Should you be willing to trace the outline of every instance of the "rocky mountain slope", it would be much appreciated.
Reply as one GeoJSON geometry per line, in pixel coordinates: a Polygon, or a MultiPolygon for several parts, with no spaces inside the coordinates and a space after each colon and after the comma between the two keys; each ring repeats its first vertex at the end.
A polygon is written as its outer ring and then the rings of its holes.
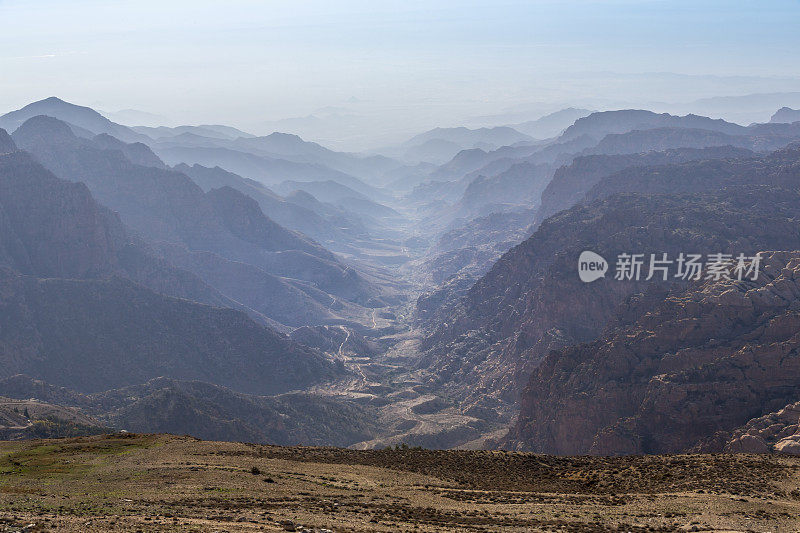
{"type": "MultiPolygon", "coordinates": [[[[654,306],[630,301],[621,314],[639,317],[632,321],[614,326],[595,341],[551,353],[533,373],[523,395],[520,418],[511,438],[534,450],[560,454],[672,453],[687,450],[720,432],[732,431],[752,419],[796,402],[800,359],[797,354],[800,323],[800,252],[779,252],[763,254],[763,264],[757,281],[706,281],[672,294],[654,306]]],[[[742,443],[745,433],[764,439],[752,430],[764,426],[760,420],[749,423],[732,438],[742,443]]],[[[767,420],[788,416],[786,409],[779,415],[768,415],[767,420]]]]}
{"type": "Polygon", "coordinates": [[[218,188],[226,186],[231,187],[256,200],[264,213],[269,213],[270,218],[286,228],[298,231],[312,238],[321,243],[342,242],[349,240],[347,232],[341,231],[333,222],[312,210],[288,201],[260,183],[243,177],[218,167],[210,168],[195,164],[191,166],[184,164],[179,164],[172,168],[177,171],[187,175],[206,192],[218,188]]]}
{"type": "MultiPolygon", "coordinates": [[[[264,273],[266,278],[261,286],[259,300],[266,302],[274,296],[262,289],[274,284],[273,276],[293,279],[310,286],[311,292],[322,290],[331,295],[327,300],[329,305],[338,298],[363,304],[379,296],[380,290],[362,277],[356,270],[345,265],[321,246],[301,235],[281,227],[265,216],[254,200],[231,188],[206,193],[184,174],[162,168],[135,165],[121,151],[104,149],[93,141],[76,138],[64,123],[47,117],[33,117],[14,133],[15,142],[33,153],[38,160],[65,180],[84,182],[99,201],[117,211],[125,224],[151,242],[170,244],[161,248],[168,260],[176,262],[181,253],[174,251],[175,246],[184,247],[189,254],[215,254],[216,269],[226,267],[231,277],[245,263],[264,273]]],[[[218,277],[209,275],[207,268],[193,268],[196,263],[208,263],[202,257],[191,261],[182,261],[181,266],[194,272],[210,285],[218,285],[218,277]]],[[[298,320],[296,315],[279,315],[277,306],[263,305],[256,310],[280,322],[298,320]]],[[[237,292],[228,296],[238,299],[241,295],[237,292]]]]}
{"type": "Polygon", "coordinates": [[[512,127],[536,139],[545,139],[555,137],[559,135],[577,120],[586,116],[590,115],[592,111],[585,109],[570,107],[549,114],[534,120],[513,124],[512,127]]]}
{"type": "Polygon", "coordinates": [[[38,277],[99,278],[113,275],[125,277],[161,293],[213,305],[245,309],[206,284],[194,274],[178,268],[158,257],[148,245],[128,232],[117,216],[96,202],[85,185],[61,180],[50,173],[25,152],[16,152],[0,156],[0,263],[21,273],[38,277]]]}
{"type": "Polygon", "coordinates": [[[4,296],[0,316],[0,344],[3,348],[2,378],[21,373],[84,392],[92,392],[141,383],[159,376],[205,381],[252,393],[272,394],[304,387],[337,376],[342,371],[320,353],[293,343],[287,337],[252,321],[244,313],[229,309],[211,307],[161,295],[121,278],[97,280],[41,279],[3,270],[0,276],[0,287],[4,296]]]}
{"type": "Polygon", "coordinates": [[[576,274],[577,257],[584,250],[593,250],[612,262],[619,253],[648,253],[667,252],[673,255],[689,250],[710,250],[739,253],[800,248],[800,234],[794,221],[800,212],[795,204],[798,194],[780,189],[764,189],[752,186],[701,195],[616,195],[588,205],[575,207],[545,221],[530,238],[504,255],[455,305],[438,309],[434,322],[439,324],[426,339],[423,348],[428,350],[427,363],[443,384],[465,384],[453,388],[475,401],[514,401],[528,374],[551,349],[592,340],[605,329],[618,306],[631,295],[659,286],[658,282],[618,282],[609,278],[585,285],[576,274]]]}
{"type": "Polygon", "coordinates": [[[552,179],[541,194],[541,205],[536,214],[536,222],[538,223],[549,217],[582,201],[586,193],[603,178],[632,167],[642,167],[678,163],[695,160],[743,158],[756,156],[749,150],[726,146],[703,148],[682,148],[642,153],[607,155],[586,155],[575,158],[571,164],[563,166],[556,170],[552,179]]]}
{"type": "Polygon", "coordinates": [[[258,396],[237,392],[228,388],[197,381],[183,381],[166,378],[155,378],[144,383],[90,394],[84,394],[23,375],[16,375],[0,380],[0,394],[22,399],[35,398],[39,401],[66,406],[61,408],[88,418],[83,412],[95,417],[95,425],[103,424],[111,428],[145,433],[164,432],[207,438],[276,444],[326,445],[345,446],[370,438],[375,432],[375,414],[367,407],[351,402],[305,393],[291,393],[275,396],[258,396]]]}

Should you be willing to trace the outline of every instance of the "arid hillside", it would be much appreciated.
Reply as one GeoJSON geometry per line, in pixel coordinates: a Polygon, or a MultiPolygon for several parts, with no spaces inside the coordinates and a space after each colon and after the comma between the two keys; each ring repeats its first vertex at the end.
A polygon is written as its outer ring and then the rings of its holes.
{"type": "Polygon", "coordinates": [[[120,434],[60,440],[0,442],[0,528],[4,531],[205,531],[460,532],[599,531],[796,531],[800,524],[800,459],[780,456],[720,455],[639,456],[622,458],[561,457],[494,451],[437,451],[407,448],[361,451],[332,448],[283,447],[200,441],[192,438],[161,435],[120,434]]]}

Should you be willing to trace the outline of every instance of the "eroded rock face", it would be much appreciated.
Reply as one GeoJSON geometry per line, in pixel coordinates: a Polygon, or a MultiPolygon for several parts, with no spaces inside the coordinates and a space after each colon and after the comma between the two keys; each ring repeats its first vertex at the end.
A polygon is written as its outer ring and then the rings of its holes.
{"type": "MultiPolygon", "coordinates": [[[[630,323],[614,327],[595,341],[551,353],[533,373],[523,396],[519,421],[512,433],[512,444],[537,451],[560,454],[584,454],[669,453],[687,450],[720,432],[729,432],[751,420],[796,400],[800,377],[800,252],[765,252],[760,277],[755,281],[705,281],[684,291],[675,292],[630,323]]],[[[779,444],[786,453],[794,449],[793,429],[774,425],[772,420],[790,420],[797,424],[794,407],[783,409],[782,414],[755,421],[728,443],[729,450],[762,453],[779,444]]]]}
{"type": "Polygon", "coordinates": [[[473,399],[497,398],[509,402],[514,402],[531,372],[550,351],[597,338],[615,318],[617,311],[631,316],[633,308],[619,307],[633,295],[645,292],[660,294],[675,282],[620,282],[606,278],[585,285],[577,276],[577,260],[583,250],[593,250],[607,259],[632,250],[667,252],[672,257],[685,250],[721,250],[727,253],[752,253],[767,249],[800,249],[800,229],[794,220],[800,215],[800,208],[787,198],[798,197],[797,193],[749,186],[706,195],[676,196],[619,195],[585,206],[579,206],[547,220],[533,236],[504,255],[493,267],[440,322],[422,346],[430,357],[426,361],[444,383],[450,383],[473,399]]]}
{"type": "Polygon", "coordinates": [[[751,420],[741,427],[733,431],[724,446],[723,451],[731,453],[779,453],[795,455],[800,455],[800,402],[796,402],[786,406],[779,410],[751,420]]]}

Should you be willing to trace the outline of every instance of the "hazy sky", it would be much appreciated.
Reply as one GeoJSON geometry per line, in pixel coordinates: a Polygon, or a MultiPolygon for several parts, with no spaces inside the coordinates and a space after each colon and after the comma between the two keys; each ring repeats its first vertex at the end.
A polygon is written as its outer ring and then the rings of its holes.
{"type": "Polygon", "coordinates": [[[255,128],[270,121],[316,113],[320,107],[334,106],[321,113],[383,114],[391,128],[400,116],[456,121],[461,117],[498,113],[509,108],[566,102],[689,101],[700,97],[767,92],[799,91],[800,1],[423,1],[262,1],[230,0],[223,2],[170,0],[106,1],[0,0],[0,111],[11,110],[36,99],[52,95],[109,111],[131,108],[164,115],[172,122],[225,122],[255,128]],[[689,76],[655,75],[641,73],[675,73],[689,76]]]}

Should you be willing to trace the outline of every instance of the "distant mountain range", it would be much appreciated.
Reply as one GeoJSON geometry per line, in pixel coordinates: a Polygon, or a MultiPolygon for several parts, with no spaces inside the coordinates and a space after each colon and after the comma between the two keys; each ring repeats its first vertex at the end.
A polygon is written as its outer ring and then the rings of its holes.
{"type": "Polygon", "coordinates": [[[223,307],[239,307],[193,275],[157,258],[144,243],[129,235],[117,217],[94,201],[85,185],[66,182],[52,175],[22,151],[0,156],[0,257],[4,313],[0,313],[4,363],[0,366],[4,378],[21,372],[85,392],[136,383],[162,375],[204,380],[251,392],[270,393],[285,391],[333,377],[342,371],[318,352],[297,345],[283,335],[250,319],[245,313],[223,307]]]}
{"type": "Polygon", "coordinates": [[[586,116],[590,115],[593,111],[577,108],[567,108],[549,114],[537,119],[511,125],[516,130],[537,139],[546,139],[558,136],[567,128],[572,125],[575,121],[586,116]]]}
{"type": "Polygon", "coordinates": [[[62,178],[86,183],[97,199],[120,213],[123,222],[147,240],[158,244],[157,249],[165,258],[198,275],[206,282],[279,322],[293,324],[306,320],[310,312],[321,318],[326,314],[320,309],[338,298],[363,304],[379,296],[380,291],[359,275],[356,270],[343,265],[327,250],[301,235],[287,230],[264,215],[256,201],[230,186],[204,193],[188,176],[165,168],[137,165],[118,150],[108,149],[95,140],[82,139],[74,136],[66,124],[48,117],[34,117],[14,132],[15,143],[33,154],[46,166],[62,178]],[[243,264],[250,265],[249,279],[261,278],[259,293],[241,285],[231,286],[229,279],[240,279],[243,264]],[[289,306],[273,297],[281,293],[285,295],[296,294],[306,303],[289,306]]]}
{"type": "Polygon", "coordinates": [[[56,97],[52,97],[29,104],[19,110],[10,112],[0,117],[0,127],[11,133],[31,118],[42,115],[57,118],[66,122],[75,128],[74,133],[79,136],[94,135],[106,133],[126,142],[140,142],[148,138],[144,135],[139,134],[130,128],[114,123],[93,109],[68,103],[56,97]]]}
{"type": "Polygon", "coordinates": [[[257,136],[226,125],[123,126],[93,110],[49,97],[0,118],[0,183],[0,434],[23,438],[47,425],[2,406],[21,401],[52,418],[49,432],[170,431],[217,439],[369,447],[407,442],[435,446],[500,446],[549,453],[660,453],[788,450],[798,395],[795,328],[798,294],[794,282],[800,261],[800,124],[791,108],[780,109],[769,123],[744,125],[692,114],[681,116],[638,109],[592,112],[574,107],[512,126],[435,128],[372,154],[341,153],[285,132],[257,136]],[[619,253],[763,253],[764,278],[750,281],[662,279],[621,281],[611,275],[585,284],[576,273],[577,256],[588,249],[612,261],[619,253]]]}

